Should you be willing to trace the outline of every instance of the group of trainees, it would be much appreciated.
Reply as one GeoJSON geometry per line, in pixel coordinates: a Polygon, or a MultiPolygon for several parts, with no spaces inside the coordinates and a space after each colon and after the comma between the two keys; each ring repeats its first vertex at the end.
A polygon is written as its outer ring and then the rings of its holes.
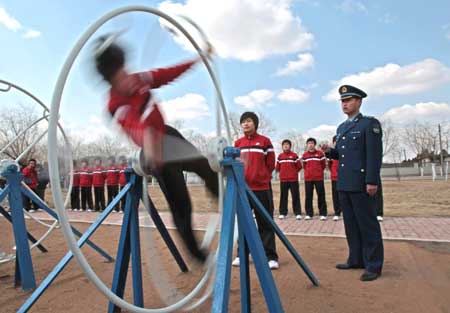
{"type": "MultiPolygon", "coordinates": [[[[107,167],[103,166],[102,159],[97,157],[94,161],[94,166],[90,166],[87,159],[82,160],[78,168],[78,162],[74,160],[73,183],[71,194],[71,205],[70,210],[75,211],[86,211],[90,212],[97,211],[103,211],[113,200],[117,196],[119,192],[126,184],[125,169],[128,169],[128,163],[125,157],[120,157],[117,165],[115,157],[109,157],[107,167]],[[105,187],[106,185],[107,203],[105,200],[105,187]]],[[[125,206],[125,196],[114,208],[113,212],[123,213],[125,206]]]]}

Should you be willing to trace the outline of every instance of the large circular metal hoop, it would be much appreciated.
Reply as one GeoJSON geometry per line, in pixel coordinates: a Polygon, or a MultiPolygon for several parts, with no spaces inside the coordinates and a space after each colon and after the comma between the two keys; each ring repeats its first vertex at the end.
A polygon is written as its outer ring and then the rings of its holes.
{"type": "Polygon", "coordinates": [[[114,10],[102,17],[87,29],[87,30],[80,38],[70,53],[64,64],[57,81],[51,104],[48,138],[49,150],[48,148],[49,170],[53,197],[64,235],[72,252],[87,276],[96,287],[100,291],[113,303],[121,308],[132,312],[147,313],[164,313],[179,309],[188,303],[189,299],[181,301],[165,308],[155,309],[149,309],[138,307],[122,299],[112,292],[98,277],[89,264],[78,246],[71,230],[66,211],[64,209],[61,188],[59,184],[59,170],[57,164],[57,140],[56,129],[58,118],[61,99],[67,78],[71,68],[77,56],[86,43],[95,32],[104,24],[111,19],[119,15],[129,12],[141,12],[153,14],[169,22],[181,32],[190,42],[201,57],[212,81],[220,104],[225,124],[226,134],[230,141],[231,136],[226,109],[217,79],[209,62],[198,45],[187,31],[174,19],[168,15],[156,9],[144,6],[129,6],[114,10]]]}

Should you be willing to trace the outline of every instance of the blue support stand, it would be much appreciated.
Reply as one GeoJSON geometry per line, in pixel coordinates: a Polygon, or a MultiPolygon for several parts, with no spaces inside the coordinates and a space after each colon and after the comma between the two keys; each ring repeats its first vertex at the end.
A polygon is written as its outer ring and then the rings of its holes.
{"type": "MultiPolygon", "coordinates": [[[[77,242],[79,247],[82,247],[85,243],[89,243],[89,239],[112,211],[119,203],[123,197],[126,197],[126,206],[123,220],[115,271],[113,286],[116,285],[117,295],[121,291],[123,295],[130,256],[132,256],[133,280],[134,299],[136,305],[143,306],[142,277],[140,258],[139,224],[138,211],[139,201],[142,194],[142,177],[135,175],[132,169],[127,169],[125,173],[127,177],[127,184],[100,215],[97,219],[86,231],[77,242]]],[[[62,271],[68,263],[73,257],[72,252],[68,252],[41,284],[26,301],[18,311],[18,313],[24,313],[28,311],[62,271]]],[[[176,260],[182,271],[187,271],[187,267],[154,206],[152,204],[151,216],[157,228],[176,260]]],[[[29,191],[25,189],[29,195],[33,196],[29,191]]],[[[34,199],[38,201],[41,199],[34,199]]]]}
{"type": "MultiPolygon", "coordinates": [[[[212,308],[212,312],[228,313],[230,284],[234,226],[235,218],[237,216],[239,236],[240,280],[241,288],[241,312],[251,312],[249,261],[249,253],[252,255],[255,267],[269,312],[284,312],[274,280],[270,270],[261,240],[252,216],[248,195],[254,200],[256,198],[245,182],[243,164],[235,159],[241,154],[238,149],[227,147],[224,152],[224,159],[222,163],[227,179],[227,185],[223,213],[216,274],[212,308]]],[[[271,225],[275,232],[305,272],[315,286],[319,286],[319,282],[269,215],[259,201],[255,201],[257,209],[271,225]]]]}

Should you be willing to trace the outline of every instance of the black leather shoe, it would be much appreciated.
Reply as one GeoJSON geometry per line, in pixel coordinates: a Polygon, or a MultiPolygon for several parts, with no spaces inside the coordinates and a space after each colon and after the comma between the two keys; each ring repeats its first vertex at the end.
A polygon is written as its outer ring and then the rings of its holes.
{"type": "Polygon", "coordinates": [[[347,263],[342,263],[340,264],[336,264],[336,268],[341,270],[358,269],[362,269],[365,267],[361,265],[351,265],[347,263]]]}
{"type": "Polygon", "coordinates": [[[361,275],[360,280],[365,282],[367,281],[371,281],[375,280],[382,275],[380,274],[382,273],[375,273],[366,271],[361,275]]]}

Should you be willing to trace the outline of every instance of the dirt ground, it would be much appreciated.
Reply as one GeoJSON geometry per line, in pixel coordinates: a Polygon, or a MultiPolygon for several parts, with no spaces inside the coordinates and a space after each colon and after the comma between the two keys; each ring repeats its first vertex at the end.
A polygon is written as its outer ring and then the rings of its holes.
{"type": "MultiPolygon", "coordinates": [[[[321,287],[313,286],[279,241],[277,243],[280,256],[280,269],[273,272],[285,311],[290,313],[301,312],[327,313],[340,312],[350,313],[373,312],[384,312],[413,313],[417,312],[438,313],[450,312],[450,244],[399,242],[385,242],[385,264],[383,276],[375,282],[365,283],[359,281],[360,270],[338,271],[334,266],[336,262],[345,261],[347,248],[345,240],[337,238],[320,238],[295,236],[289,238],[320,281],[321,287]]],[[[76,261],[72,260],[60,275],[29,312],[106,312],[107,301],[85,277],[76,261]]],[[[158,254],[164,267],[180,290],[187,291],[195,285],[200,274],[198,265],[189,263],[193,273],[182,274],[161,241],[159,235],[155,233],[156,247],[151,253],[143,249],[143,263],[145,304],[148,308],[161,306],[162,302],[156,294],[147,269],[153,262],[147,256],[158,254]]],[[[60,229],[52,234],[45,244],[50,251],[45,255],[35,249],[32,253],[37,282],[41,282],[68,250],[60,229]]],[[[0,308],[2,313],[14,312],[23,304],[30,294],[13,288],[14,263],[0,265],[0,308]]],[[[115,257],[120,228],[116,226],[101,226],[92,239],[115,257]]],[[[102,279],[109,283],[112,278],[114,263],[105,263],[102,258],[89,247],[82,248],[90,263],[102,279]]],[[[252,299],[253,312],[268,312],[254,268],[251,272],[252,299]]],[[[231,287],[229,312],[240,312],[239,270],[233,268],[231,287]]],[[[1,248],[5,249],[5,243],[13,243],[11,227],[1,218],[0,227],[1,248]]],[[[44,231],[43,227],[28,221],[29,230],[37,236],[44,231]]],[[[209,312],[211,302],[209,301],[193,312],[209,312]]],[[[132,294],[129,281],[125,297],[130,301],[132,294]]],[[[146,241],[148,229],[140,231],[142,240],[146,241]]],[[[84,230],[88,224],[76,224],[80,230],[84,230]]],[[[176,232],[171,232],[180,247],[176,232]]]]}

